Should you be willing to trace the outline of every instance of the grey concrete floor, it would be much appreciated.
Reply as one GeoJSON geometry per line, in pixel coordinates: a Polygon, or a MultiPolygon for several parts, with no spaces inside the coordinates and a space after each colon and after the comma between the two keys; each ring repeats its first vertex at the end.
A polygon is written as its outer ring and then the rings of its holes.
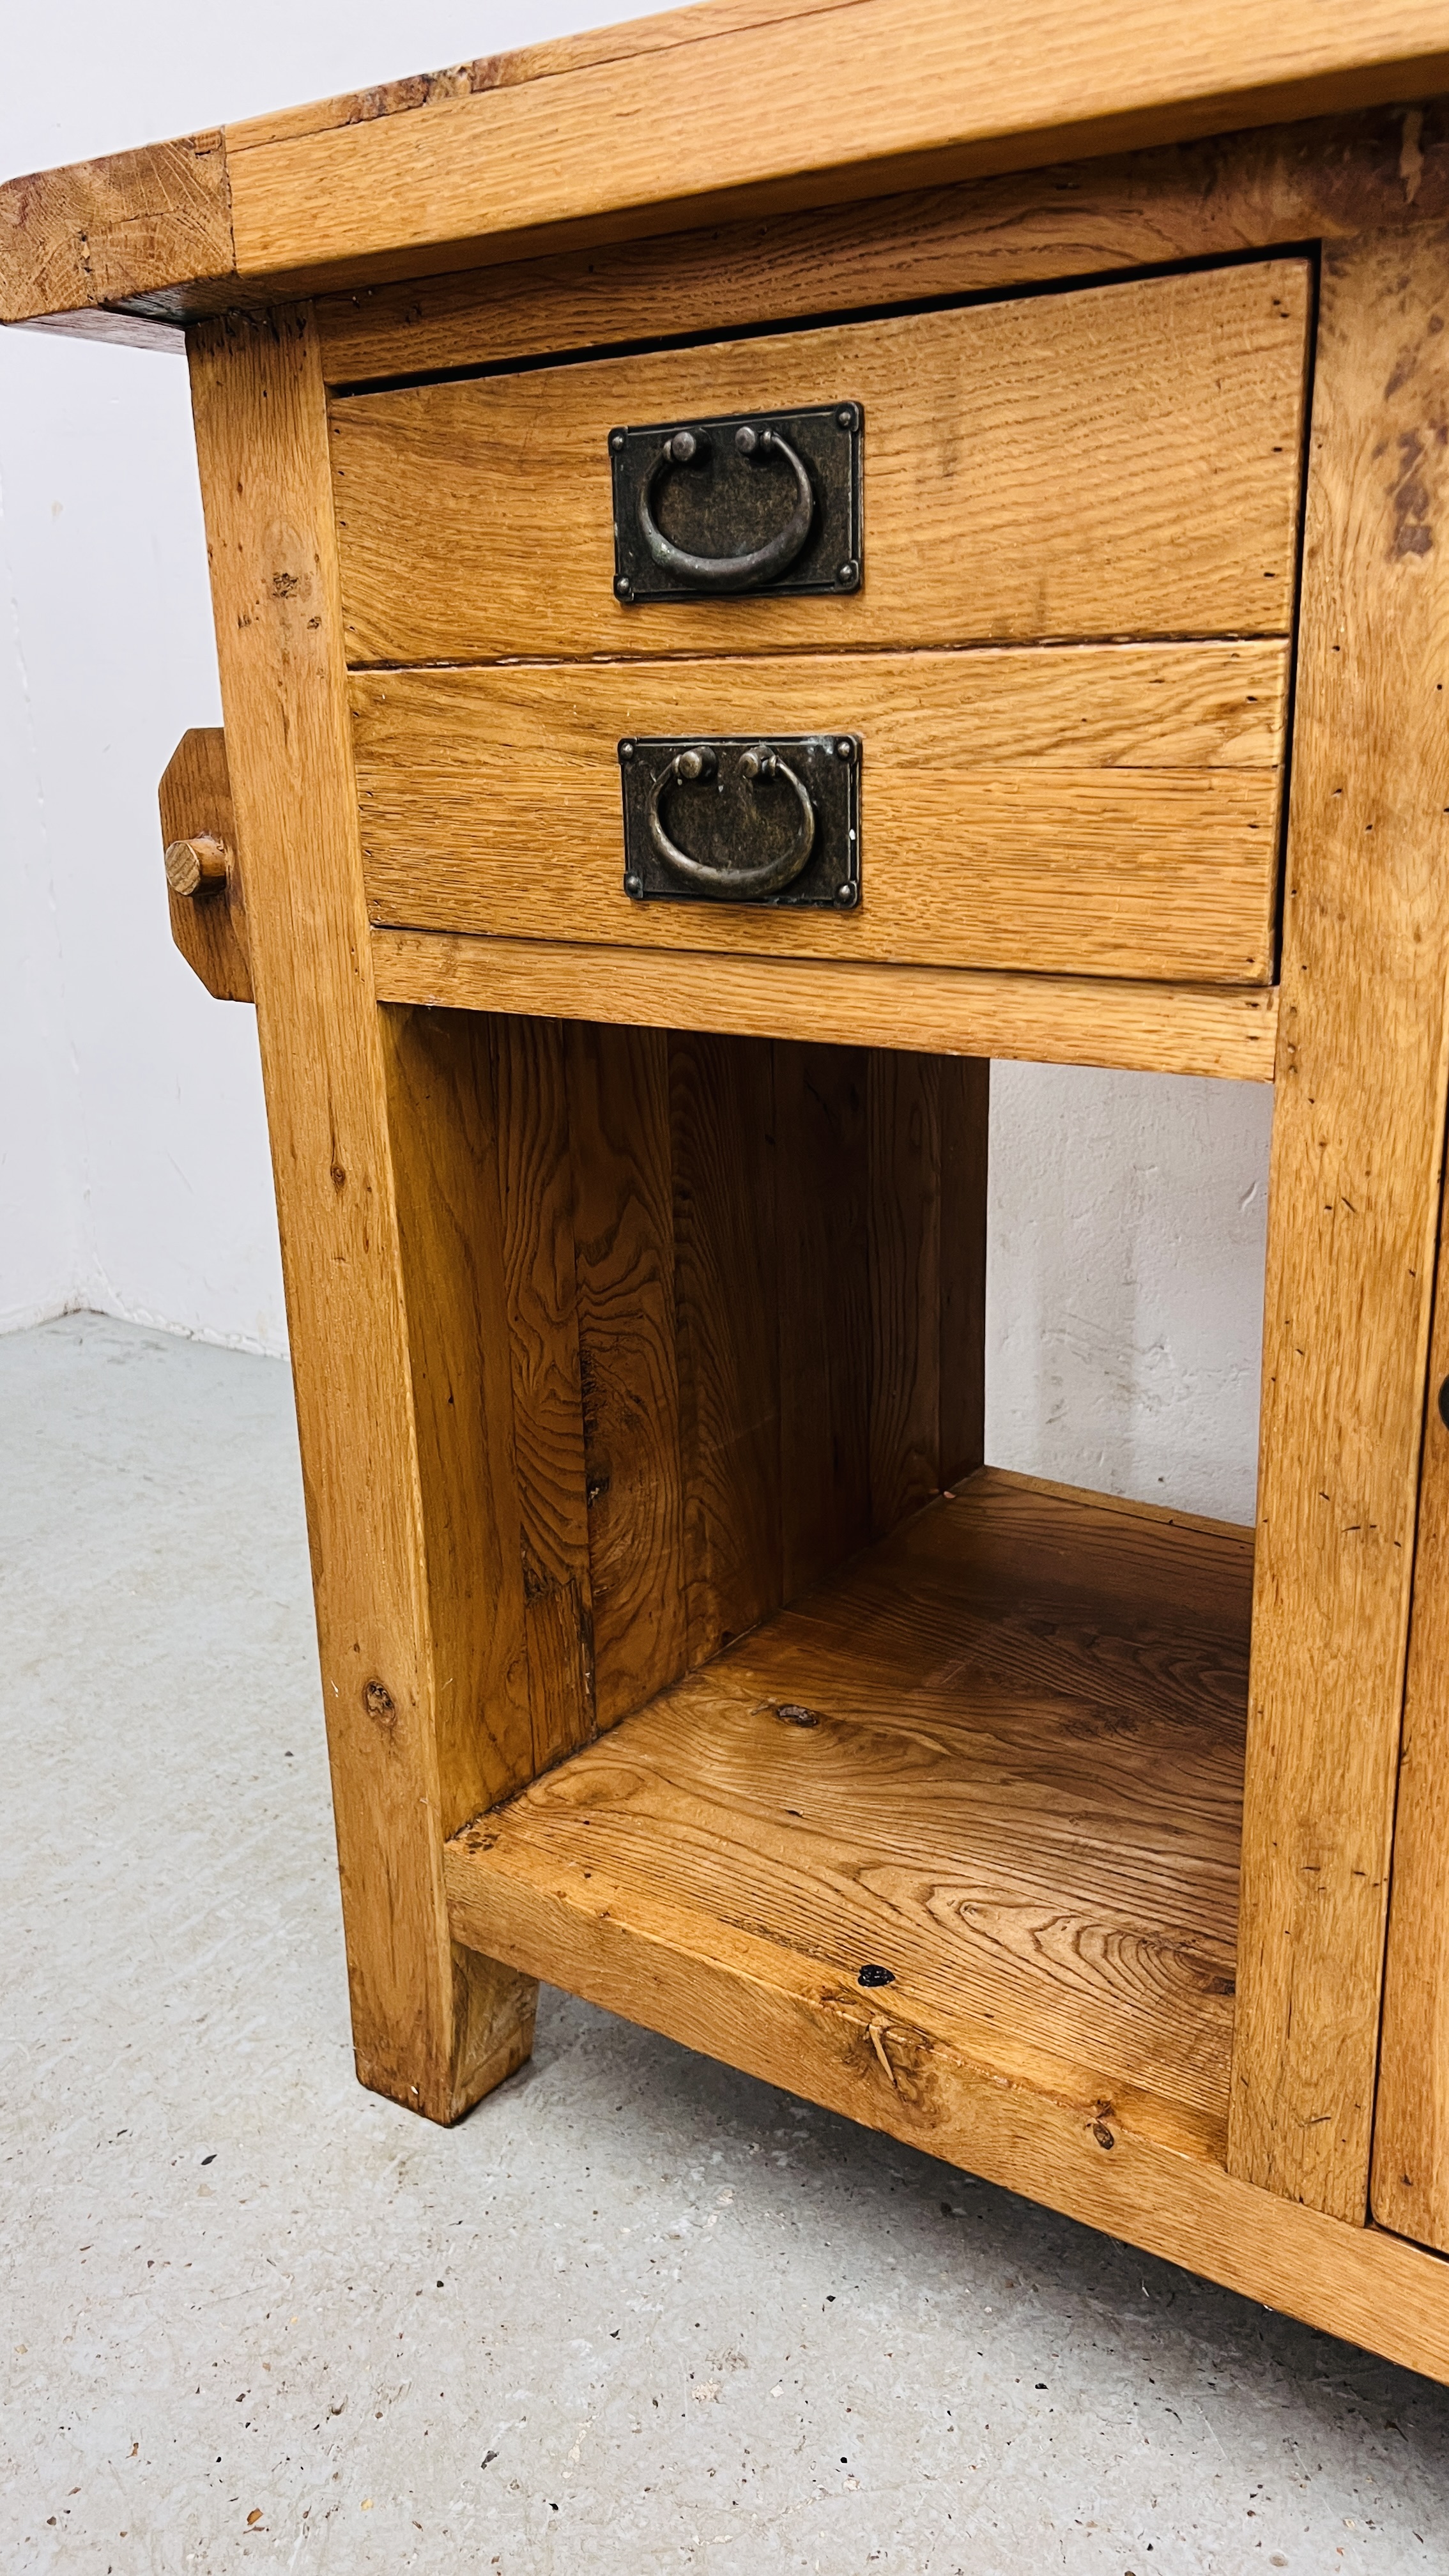
{"type": "Polygon", "coordinates": [[[795,2576],[1038,2576],[1237,2576],[1237,2570],[1449,2571],[1449,2394],[563,1997],[545,1994],[533,2064],[450,2135],[358,2090],[352,2072],[290,1392],[283,1367],[85,1316],[0,1342],[3,1629],[3,2238],[0,2242],[0,2569],[102,2576],[247,2567],[500,2576],[795,2576]]]}

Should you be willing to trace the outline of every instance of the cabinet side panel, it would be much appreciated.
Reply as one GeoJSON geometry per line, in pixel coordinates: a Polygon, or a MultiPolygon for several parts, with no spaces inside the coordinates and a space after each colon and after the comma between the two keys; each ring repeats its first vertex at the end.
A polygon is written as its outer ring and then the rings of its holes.
{"type": "Polygon", "coordinates": [[[1311,445],[1266,1282],[1260,1489],[1230,2165],[1244,2179],[1353,2223],[1365,2218],[1390,1845],[1406,1647],[1445,1088],[1445,982],[1449,935],[1449,335],[1444,334],[1447,238],[1439,227],[1408,239],[1364,238],[1326,251],[1311,445]]]}

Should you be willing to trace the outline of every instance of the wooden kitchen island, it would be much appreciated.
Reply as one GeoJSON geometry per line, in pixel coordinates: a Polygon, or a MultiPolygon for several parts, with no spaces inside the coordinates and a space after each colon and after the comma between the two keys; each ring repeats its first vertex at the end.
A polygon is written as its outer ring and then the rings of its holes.
{"type": "Polygon", "coordinates": [[[226,723],[182,742],[160,790],[174,936],[213,994],[256,1004],[286,1277],[360,2080],[449,2123],[527,2058],[538,1976],[1440,2379],[1449,2380],[1449,1304],[1439,1285],[1449,1006],[1449,30],[1425,1],[1038,5],[1007,23],[949,0],[705,0],[703,5],[0,189],[0,319],[189,350],[226,723]],[[996,1056],[1275,1084],[1256,1530],[1001,1472],[983,1450],[988,1064],[996,1056]]]}

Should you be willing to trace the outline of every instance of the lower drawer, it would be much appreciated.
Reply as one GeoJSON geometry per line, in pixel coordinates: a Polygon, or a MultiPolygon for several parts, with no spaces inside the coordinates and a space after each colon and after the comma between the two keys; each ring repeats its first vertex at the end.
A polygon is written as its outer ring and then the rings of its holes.
{"type": "Polygon", "coordinates": [[[1240,983],[1270,980],[1288,646],[1275,642],[1111,646],[364,673],[351,682],[367,895],[375,924],[652,947],[1240,983]],[[625,894],[618,740],[622,737],[832,733],[861,738],[861,904],[847,913],[700,902],[636,903],[625,894]]]}

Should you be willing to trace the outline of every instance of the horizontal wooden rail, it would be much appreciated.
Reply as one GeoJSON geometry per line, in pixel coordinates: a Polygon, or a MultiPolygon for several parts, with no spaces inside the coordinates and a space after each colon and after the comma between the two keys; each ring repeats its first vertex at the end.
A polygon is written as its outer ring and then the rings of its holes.
{"type": "Polygon", "coordinates": [[[646,952],[620,947],[376,929],[372,941],[375,985],[381,1001],[900,1048],[925,1052],[1133,1068],[1260,1081],[1273,1080],[1277,991],[802,960],[764,960],[694,952],[646,952]]]}

